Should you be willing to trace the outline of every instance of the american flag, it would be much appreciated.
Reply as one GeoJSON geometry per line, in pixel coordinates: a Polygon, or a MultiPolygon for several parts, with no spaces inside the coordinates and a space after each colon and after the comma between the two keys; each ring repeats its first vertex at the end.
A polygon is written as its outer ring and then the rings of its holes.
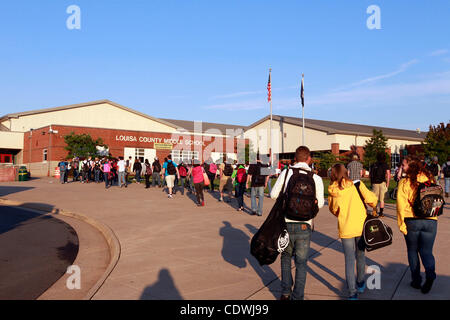
{"type": "Polygon", "coordinates": [[[268,85],[267,83],[268,97],[268,102],[272,101],[271,100],[271,75],[269,71],[268,85]]]}
{"type": "Polygon", "coordinates": [[[304,77],[302,74],[301,89],[300,95],[302,104],[303,108],[304,106],[304,77]]]}

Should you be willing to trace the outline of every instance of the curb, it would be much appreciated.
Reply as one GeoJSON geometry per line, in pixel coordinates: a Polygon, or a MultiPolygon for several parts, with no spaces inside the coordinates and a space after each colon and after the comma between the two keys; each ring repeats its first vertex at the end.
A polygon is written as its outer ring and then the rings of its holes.
{"type": "Polygon", "coordinates": [[[21,207],[48,213],[53,214],[57,217],[57,215],[60,215],[77,219],[89,224],[98,230],[103,236],[108,244],[110,255],[110,261],[105,271],[102,276],[88,292],[82,300],[91,300],[101,287],[114,269],[118,262],[120,257],[121,251],[120,243],[116,235],[110,227],[96,220],[82,214],[67,211],[56,208],[49,210],[36,205],[28,205],[24,202],[13,201],[8,199],[0,198],[0,204],[4,205],[21,207]]]}

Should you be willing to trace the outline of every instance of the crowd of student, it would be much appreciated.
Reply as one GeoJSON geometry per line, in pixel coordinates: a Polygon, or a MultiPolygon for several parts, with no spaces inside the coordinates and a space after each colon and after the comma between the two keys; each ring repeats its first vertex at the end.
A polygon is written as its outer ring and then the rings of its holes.
{"type": "Polygon", "coordinates": [[[278,174],[267,164],[263,164],[257,156],[256,164],[239,164],[235,161],[228,159],[220,163],[216,163],[210,158],[202,164],[196,159],[189,163],[183,162],[177,163],[173,161],[170,154],[161,164],[156,156],[152,164],[146,158],[143,164],[137,157],[133,162],[132,156],[125,160],[122,156],[117,159],[102,158],[89,158],[82,160],[75,158],[71,161],[61,160],[58,165],[61,184],[68,183],[68,178],[71,174],[73,182],[89,183],[91,182],[100,183],[104,182],[106,190],[112,186],[127,187],[131,178],[140,184],[143,176],[145,180],[145,187],[167,187],[168,198],[172,199],[178,188],[184,196],[185,187],[189,193],[195,193],[198,206],[205,206],[204,189],[209,189],[211,193],[215,192],[215,180],[219,180],[218,191],[220,195],[219,201],[231,202],[233,198],[232,194],[234,190],[239,212],[244,210],[244,195],[246,190],[250,188],[251,206],[251,213],[258,216],[262,216],[263,208],[264,190],[268,187],[270,192],[273,178],[278,174]]]}
{"type": "MultiPolygon", "coordinates": [[[[196,160],[189,163],[175,163],[169,155],[161,165],[157,157],[151,165],[147,159],[143,164],[137,159],[105,159],[91,158],[81,161],[77,159],[67,162],[63,160],[59,163],[61,183],[66,183],[69,171],[73,173],[73,181],[105,183],[106,189],[115,184],[121,187],[127,187],[129,174],[133,173],[138,184],[144,175],[146,188],[167,186],[169,199],[173,197],[176,187],[180,184],[182,195],[186,186],[188,192],[195,193],[198,206],[205,206],[204,188],[208,188],[211,193],[215,191],[214,180],[219,179],[219,201],[231,201],[233,188],[239,211],[244,210],[244,192],[250,188],[252,214],[261,216],[263,211],[264,188],[269,187],[269,196],[275,200],[282,194],[289,194],[295,190],[295,183],[307,175],[314,186],[314,206],[319,210],[325,204],[323,180],[311,168],[312,161],[309,149],[303,145],[296,150],[295,159],[291,165],[285,166],[280,173],[267,164],[263,164],[258,158],[255,164],[239,164],[228,159],[218,165],[210,159],[203,164],[196,160]],[[277,178],[273,188],[271,181],[277,178]]],[[[331,167],[328,203],[330,212],[337,218],[339,236],[343,246],[347,287],[349,292],[349,299],[354,300],[365,290],[365,251],[361,241],[364,223],[368,214],[380,217],[383,216],[385,194],[388,189],[391,176],[389,168],[385,162],[385,153],[380,153],[377,157],[377,161],[370,169],[371,192],[365,185],[361,179],[363,175],[363,168],[356,154],[348,165],[336,164],[331,167]],[[366,205],[373,208],[371,213],[367,211],[366,205]]],[[[404,235],[412,281],[411,286],[425,293],[429,292],[436,277],[433,247],[437,231],[437,217],[424,219],[415,216],[412,206],[417,193],[418,184],[424,182],[437,182],[438,178],[423,161],[406,156],[395,176],[398,181],[397,208],[397,218],[399,230],[404,235]],[[426,279],[422,285],[419,255],[425,269],[426,279]]],[[[281,300],[295,299],[303,299],[307,272],[307,263],[314,224],[313,219],[301,222],[284,215],[289,236],[289,244],[281,255],[281,281],[282,291],[281,300]],[[294,280],[291,273],[292,258],[294,258],[296,270],[294,280]]],[[[450,157],[441,170],[445,178],[445,193],[447,198],[450,185],[450,157]]],[[[306,190],[296,190],[301,195],[306,190]]]]}

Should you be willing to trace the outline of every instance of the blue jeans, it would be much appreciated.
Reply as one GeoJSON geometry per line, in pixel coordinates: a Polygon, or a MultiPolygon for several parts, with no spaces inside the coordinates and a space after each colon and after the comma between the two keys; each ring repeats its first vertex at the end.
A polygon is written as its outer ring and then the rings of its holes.
{"type": "Polygon", "coordinates": [[[104,178],[105,184],[105,188],[108,188],[109,185],[113,185],[112,184],[109,178],[109,173],[105,172],[104,173],[104,178]]]}
{"type": "Polygon", "coordinates": [[[290,240],[287,248],[281,253],[281,279],[282,295],[291,295],[291,300],[304,300],[304,291],[306,283],[307,267],[307,261],[309,252],[311,236],[312,231],[309,225],[301,223],[287,223],[287,228],[290,240]],[[295,285],[293,282],[291,271],[291,260],[294,255],[296,269],[295,276],[295,285]],[[304,225],[305,230],[301,230],[304,225]],[[293,290],[291,294],[293,284],[294,286],[293,290]]]}
{"type": "Polygon", "coordinates": [[[99,179],[100,174],[100,170],[98,169],[94,169],[95,181],[97,184],[100,180],[100,177],[99,179]]]}
{"type": "Polygon", "coordinates": [[[118,172],[119,186],[121,186],[126,185],[125,176],[125,172],[120,172],[120,171],[118,172]]]}
{"type": "Polygon", "coordinates": [[[350,297],[357,293],[356,280],[360,285],[364,282],[365,274],[365,255],[364,248],[359,245],[360,239],[362,237],[356,237],[352,238],[346,238],[348,239],[341,238],[345,259],[345,267],[346,279],[350,297]],[[355,259],[356,261],[356,278],[355,275],[355,259]]]}
{"type": "Polygon", "coordinates": [[[446,193],[450,193],[450,177],[446,178],[448,177],[444,178],[445,187],[445,191],[446,193]]]}
{"type": "Polygon", "coordinates": [[[78,180],[78,176],[79,174],[77,169],[74,169],[73,172],[73,182],[77,181],[78,180]]]}
{"type": "Polygon", "coordinates": [[[426,279],[434,280],[436,278],[435,267],[435,260],[432,251],[437,231],[437,220],[421,219],[405,219],[405,223],[407,228],[407,234],[405,237],[408,255],[408,260],[411,272],[412,281],[416,283],[421,283],[419,254],[425,269],[426,279]]]}
{"type": "Polygon", "coordinates": [[[60,170],[60,183],[63,184],[65,180],[66,172],[65,170],[60,170]]]}
{"type": "Polygon", "coordinates": [[[259,215],[262,215],[263,207],[264,191],[264,187],[251,187],[251,210],[259,215]],[[258,197],[258,206],[256,203],[256,197],[258,197]]]}
{"type": "Polygon", "coordinates": [[[186,178],[187,177],[180,177],[181,192],[183,196],[184,194],[184,189],[186,178]]]}
{"type": "Polygon", "coordinates": [[[235,186],[235,195],[238,203],[238,207],[240,208],[244,207],[244,198],[243,198],[246,187],[246,183],[244,182],[245,183],[240,183],[235,186]]]}
{"type": "Polygon", "coordinates": [[[141,170],[136,170],[135,172],[135,176],[137,183],[140,183],[141,177],[141,170]]]}
{"type": "Polygon", "coordinates": [[[156,185],[161,186],[161,179],[159,171],[157,174],[157,172],[153,172],[152,175],[152,186],[154,187],[156,185]]]}

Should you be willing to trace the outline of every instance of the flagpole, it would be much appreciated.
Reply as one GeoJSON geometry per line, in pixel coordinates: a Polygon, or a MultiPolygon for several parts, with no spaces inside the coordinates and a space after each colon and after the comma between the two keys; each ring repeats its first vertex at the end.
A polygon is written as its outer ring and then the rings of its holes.
{"type": "Polygon", "coordinates": [[[303,124],[302,135],[302,145],[305,146],[305,126],[304,109],[304,74],[302,74],[302,82],[301,86],[302,86],[301,92],[302,96],[302,120],[303,124]]]}
{"type": "MultiPolygon", "coordinates": [[[[272,145],[272,99],[270,96],[270,150],[269,148],[270,156],[270,161],[271,165],[273,164],[273,160],[272,145]]],[[[271,68],[269,68],[269,78],[271,82],[271,68]]]]}

